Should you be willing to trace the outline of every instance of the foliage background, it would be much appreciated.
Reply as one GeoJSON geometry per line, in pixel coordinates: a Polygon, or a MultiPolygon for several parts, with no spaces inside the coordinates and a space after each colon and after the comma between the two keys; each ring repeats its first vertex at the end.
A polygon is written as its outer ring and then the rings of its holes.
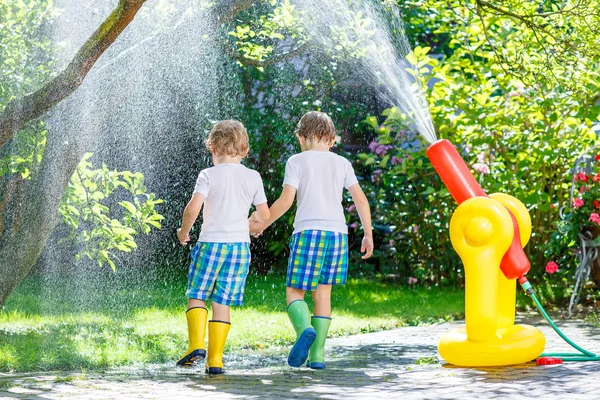
{"type": "MultiPolygon", "coordinates": [[[[95,262],[117,262],[116,268],[153,267],[184,274],[188,251],[175,246],[173,235],[199,169],[208,166],[208,156],[201,143],[214,121],[224,118],[242,119],[251,135],[251,152],[245,163],[261,172],[271,202],[279,195],[285,159],[299,150],[292,133],[298,118],[308,110],[320,109],[332,115],[341,136],[335,151],[350,158],[371,201],[376,229],[376,255],[370,262],[358,262],[360,235],[357,216],[346,199],[352,247],[352,275],[390,278],[401,284],[462,285],[462,270],[447,237],[448,222],[455,205],[425,157],[426,143],[406,126],[402,114],[378,98],[376,90],[355,74],[361,52],[336,53],[315,44],[299,22],[299,11],[290,0],[257,1],[230,21],[216,26],[212,46],[220,52],[216,60],[221,72],[215,110],[199,115],[180,92],[175,113],[191,115],[193,122],[181,116],[170,121],[179,139],[165,138],[172,150],[169,156],[185,154],[190,163],[174,157],[157,157],[146,164],[111,157],[115,147],[97,148],[94,167],[83,164],[90,177],[101,178],[103,170],[121,177],[153,172],[147,184],[153,193],[133,193],[153,202],[149,210],[133,201],[125,189],[98,198],[100,215],[87,230],[105,239],[81,241],[83,235],[73,217],[91,205],[81,204],[76,213],[71,208],[84,188],[74,180],[64,199],[65,225],[58,230],[46,258],[59,256],[66,266],[73,264],[74,254],[85,254],[95,262]],[[126,213],[152,216],[151,224],[140,225],[126,213]],[[118,250],[143,249],[127,257],[116,251],[105,257],[106,245],[118,250]],[[150,237],[121,238],[121,245],[114,241],[115,236],[134,233],[150,233],[150,237]]],[[[508,192],[523,201],[531,212],[534,228],[527,252],[532,262],[532,276],[551,285],[566,285],[544,274],[545,246],[556,229],[559,208],[565,205],[571,179],[569,169],[578,154],[597,142],[593,127],[598,124],[600,85],[598,70],[598,35],[587,13],[598,8],[598,1],[564,2],[528,1],[406,1],[374,1],[385,13],[386,7],[399,7],[404,14],[406,31],[415,51],[407,57],[425,87],[438,137],[450,139],[457,146],[487,192],[508,192]]],[[[38,87],[56,71],[58,49],[49,34],[59,7],[49,1],[0,2],[0,47],[0,109],[13,98],[38,87]]],[[[34,171],[45,144],[46,124],[41,120],[20,132],[0,160],[0,176],[20,174],[25,179],[34,171]]],[[[293,209],[253,245],[254,270],[260,274],[284,273],[293,209]]],[[[156,21],[156,31],[167,36],[176,12],[168,1],[159,1],[140,17],[156,21]]],[[[561,271],[573,269],[573,257],[561,260],[561,271]]],[[[158,145],[150,141],[141,147],[159,155],[158,145]]],[[[189,7],[212,5],[198,1],[189,7]]],[[[341,40],[342,49],[353,48],[341,40]]],[[[369,26],[363,15],[356,18],[369,26]]]]}

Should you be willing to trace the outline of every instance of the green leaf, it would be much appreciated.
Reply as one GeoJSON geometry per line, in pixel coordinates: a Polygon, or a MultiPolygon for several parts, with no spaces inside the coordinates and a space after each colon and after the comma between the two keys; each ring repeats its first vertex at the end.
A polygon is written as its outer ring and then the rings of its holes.
{"type": "Polygon", "coordinates": [[[130,202],[126,201],[122,201],[118,203],[120,205],[126,209],[130,214],[135,215],[137,214],[137,210],[135,206],[135,205],[130,202]]]}

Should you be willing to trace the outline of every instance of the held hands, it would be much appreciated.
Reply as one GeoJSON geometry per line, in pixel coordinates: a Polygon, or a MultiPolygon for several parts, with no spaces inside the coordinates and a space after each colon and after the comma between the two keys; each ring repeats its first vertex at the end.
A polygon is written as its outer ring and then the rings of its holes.
{"type": "Polygon", "coordinates": [[[190,240],[189,234],[185,233],[184,233],[181,228],[177,229],[177,237],[181,245],[186,246],[190,240]]]}
{"type": "Polygon", "coordinates": [[[373,253],[374,249],[374,246],[372,237],[366,236],[364,236],[362,241],[361,250],[362,253],[366,253],[362,256],[362,259],[367,259],[371,257],[373,253]]]}
{"type": "Polygon", "coordinates": [[[249,219],[249,226],[250,234],[255,238],[259,237],[268,226],[266,222],[261,222],[256,219],[255,214],[254,212],[249,219]]]}

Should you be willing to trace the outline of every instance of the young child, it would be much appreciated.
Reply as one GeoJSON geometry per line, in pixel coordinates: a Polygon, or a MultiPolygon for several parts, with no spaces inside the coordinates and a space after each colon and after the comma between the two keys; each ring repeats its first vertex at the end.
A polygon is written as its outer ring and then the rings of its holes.
{"type": "Polygon", "coordinates": [[[211,300],[213,320],[208,321],[208,357],[206,365],[206,374],[223,374],[222,354],[230,326],[230,305],[242,305],[245,284],[250,262],[248,213],[252,204],[257,208],[253,218],[259,221],[267,220],[270,215],[260,173],[242,166],[241,161],[249,151],[248,136],[245,128],[239,121],[227,120],[218,123],[213,127],[206,144],[212,155],[214,166],[201,171],[197,180],[193,196],[185,208],[181,227],[177,232],[179,242],[185,246],[190,239],[188,234],[204,205],[203,222],[198,242],[192,250],[187,289],[188,305],[186,313],[189,337],[189,346],[182,358],[177,362],[177,366],[192,366],[207,356],[204,342],[208,313],[205,302],[211,300]]]}
{"type": "Polygon", "coordinates": [[[259,222],[264,217],[255,212],[250,219],[250,231],[257,236],[267,227],[283,215],[291,206],[297,193],[297,209],[291,241],[286,284],[287,312],[297,335],[297,339],[288,357],[288,364],[296,368],[304,364],[310,351],[308,366],[314,369],[325,369],[324,346],[331,320],[330,296],[333,285],[345,284],[347,279],[348,259],[347,227],[342,204],[343,188],[349,190],[358,212],[364,231],[361,252],[365,252],[363,259],[369,258],[373,251],[371,216],[368,201],[359,185],[351,164],[348,160],[329,151],[335,141],[335,129],[332,121],[327,114],[319,112],[309,112],[302,117],[297,126],[296,133],[302,152],[291,157],[286,164],[282,196],[270,207],[271,215],[267,222],[259,222]],[[304,295],[307,290],[312,292],[315,307],[312,319],[304,295]]]}

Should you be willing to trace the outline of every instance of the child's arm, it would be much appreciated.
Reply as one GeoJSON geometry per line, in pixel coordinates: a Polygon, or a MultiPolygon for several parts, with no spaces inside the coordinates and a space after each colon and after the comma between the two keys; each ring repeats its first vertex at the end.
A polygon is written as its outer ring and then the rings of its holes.
{"type": "Polygon", "coordinates": [[[201,210],[205,199],[205,195],[198,193],[194,193],[191,199],[188,203],[184,210],[181,227],[177,231],[177,236],[180,244],[185,245],[190,241],[189,233],[201,210]]]}
{"type": "Polygon", "coordinates": [[[255,220],[259,222],[264,222],[270,219],[271,213],[267,203],[263,203],[255,206],[256,210],[252,215],[253,215],[254,219],[255,220]]]}
{"type": "Polygon", "coordinates": [[[364,236],[362,241],[361,252],[365,253],[362,258],[366,259],[371,257],[374,249],[372,230],[371,214],[368,201],[359,184],[354,184],[348,188],[358,213],[363,228],[364,236]]]}
{"type": "Polygon", "coordinates": [[[284,185],[281,195],[276,202],[270,207],[270,217],[261,222],[260,223],[257,207],[257,212],[253,213],[250,219],[253,221],[259,221],[259,222],[251,224],[251,234],[258,235],[262,233],[266,228],[272,224],[284,214],[287,212],[292,205],[296,194],[296,188],[288,184],[284,185]]]}

